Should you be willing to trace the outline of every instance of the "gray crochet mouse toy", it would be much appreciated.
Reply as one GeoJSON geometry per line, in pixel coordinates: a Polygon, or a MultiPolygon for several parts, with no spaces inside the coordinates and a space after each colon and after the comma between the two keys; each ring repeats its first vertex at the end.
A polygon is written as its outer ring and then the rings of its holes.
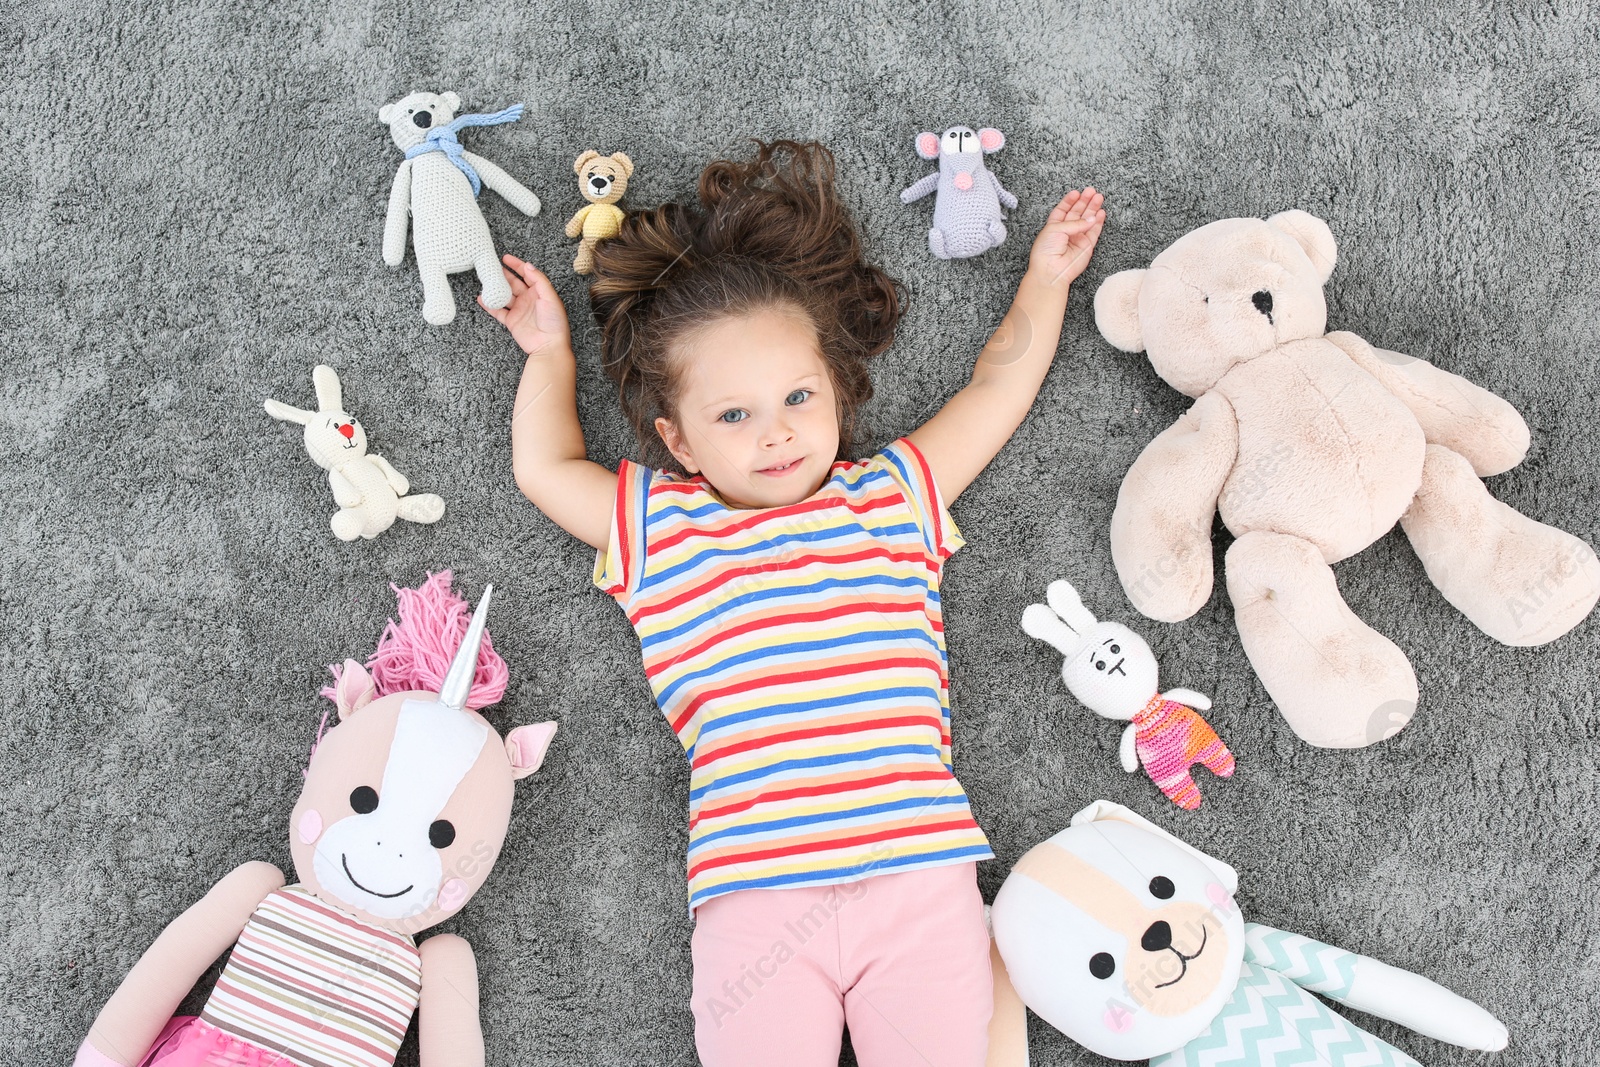
{"type": "Polygon", "coordinates": [[[1006,141],[1000,130],[988,127],[975,131],[966,126],[952,126],[939,135],[925,131],[917,136],[916,149],[921,158],[939,161],[939,168],[900,193],[901,201],[908,204],[937,190],[933,224],[927,236],[932,254],[941,259],[974,257],[1002,243],[1006,236],[1002,206],[1013,211],[1019,202],[984,165],[983,156],[1000,150],[1006,141]]]}

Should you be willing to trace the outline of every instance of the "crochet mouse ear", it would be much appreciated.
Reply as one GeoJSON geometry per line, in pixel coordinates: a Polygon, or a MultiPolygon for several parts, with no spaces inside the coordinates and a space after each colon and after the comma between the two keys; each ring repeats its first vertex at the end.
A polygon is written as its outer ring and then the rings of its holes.
{"type": "Polygon", "coordinates": [[[1103,337],[1115,347],[1128,352],[1142,352],[1144,345],[1138,311],[1139,296],[1147,273],[1145,269],[1123,270],[1109,277],[1096,291],[1094,302],[1096,324],[1103,337]]]}
{"type": "Polygon", "coordinates": [[[1145,819],[1124,806],[1105,800],[1098,800],[1076,813],[1069,823],[1074,827],[1104,820],[1125,822],[1169,842],[1199,860],[1210,870],[1231,896],[1237,892],[1238,874],[1230,865],[1199,850],[1145,819]]]}
{"type": "Polygon", "coordinates": [[[931,160],[938,156],[939,148],[939,138],[937,134],[925,131],[919,134],[916,139],[916,150],[922,159],[931,160]]]}
{"type": "Polygon", "coordinates": [[[1000,150],[1005,145],[1005,136],[999,129],[986,127],[977,131],[981,148],[986,155],[1000,150]]]}

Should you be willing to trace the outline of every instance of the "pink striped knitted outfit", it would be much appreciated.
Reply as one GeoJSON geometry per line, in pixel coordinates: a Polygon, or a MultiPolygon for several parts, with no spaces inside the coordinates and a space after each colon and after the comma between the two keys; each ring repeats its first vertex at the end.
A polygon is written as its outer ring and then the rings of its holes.
{"type": "Polygon", "coordinates": [[[1200,763],[1219,777],[1231,777],[1235,767],[1235,758],[1205,719],[1191,707],[1164,698],[1159,692],[1131,720],[1136,731],[1135,750],[1148,775],[1167,797],[1180,807],[1190,810],[1200,807],[1201,794],[1189,771],[1193,764],[1200,763]]]}

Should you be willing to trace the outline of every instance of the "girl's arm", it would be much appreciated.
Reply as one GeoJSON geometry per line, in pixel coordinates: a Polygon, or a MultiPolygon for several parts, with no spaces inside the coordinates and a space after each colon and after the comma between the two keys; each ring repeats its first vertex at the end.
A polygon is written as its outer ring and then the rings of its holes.
{"type": "Polygon", "coordinates": [[[1033,404],[1058,346],[1070,283],[1083,272],[1104,225],[1103,197],[1091,188],[1069,191],[1053,210],[1033,245],[1029,266],[1008,313],[985,346],[972,373],[970,383],[947,402],[937,414],[908,436],[925,458],[946,504],[953,501],[983,470],[1013,434],[1033,404]]]}
{"type": "Polygon", "coordinates": [[[503,257],[514,300],[507,308],[485,310],[505,327],[528,356],[516,397],[512,423],[513,470],[519,489],[553,521],[584,542],[602,551],[609,546],[611,514],[616,494],[617,474],[587,459],[585,445],[577,414],[575,394],[576,366],[565,309],[546,275],[509,253],[503,257]]]}

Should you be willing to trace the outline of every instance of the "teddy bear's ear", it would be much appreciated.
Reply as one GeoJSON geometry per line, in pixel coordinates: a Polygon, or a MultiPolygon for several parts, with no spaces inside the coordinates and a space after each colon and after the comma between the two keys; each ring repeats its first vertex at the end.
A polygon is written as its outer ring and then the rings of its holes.
{"type": "Polygon", "coordinates": [[[599,157],[600,153],[597,150],[589,149],[580,154],[574,162],[573,167],[575,173],[581,174],[585,165],[592,160],[599,157]]]}
{"type": "Polygon", "coordinates": [[[385,125],[389,125],[391,123],[395,113],[395,105],[391,104],[385,104],[378,110],[377,117],[379,122],[385,125]]]}
{"type": "Polygon", "coordinates": [[[461,105],[461,99],[454,91],[447,91],[440,96],[453,112],[459,112],[461,105]]]}
{"type": "Polygon", "coordinates": [[[1144,348],[1138,312],[1138,302],[1147,271],[1142,269],[1120,271],[1105,280],[1096,292],[1094,302],[1096,324],[1103,337],[1115,347],[1128,352],[1141,352],[1144,348]]]}
{"type": "Polygon", "coordinates": [[[1321,281],[1325,283],[1329,279],[1337,261],[1336,243],[1329,226],[1322,220],[1304,210],[1293,209],[1270,216],[1266,221],[1271,225],[1289,234],[1300,245],[1319,272],[1321,281]]]}
{"type": "Polygon", "coordinates": [[[937,157],[939,152],[939,138],[937,134],[926,131],[919,134],[916,139],[916,150],[922,159],[931,160],[937,157]]]}
{"type": "Polygon", "coordinates": [[[616,152],[609,157],[619,166],[625,177],[631,177],[634,169],[634,165],[630,157],[624,153],[620,152],[616,152]]]}

